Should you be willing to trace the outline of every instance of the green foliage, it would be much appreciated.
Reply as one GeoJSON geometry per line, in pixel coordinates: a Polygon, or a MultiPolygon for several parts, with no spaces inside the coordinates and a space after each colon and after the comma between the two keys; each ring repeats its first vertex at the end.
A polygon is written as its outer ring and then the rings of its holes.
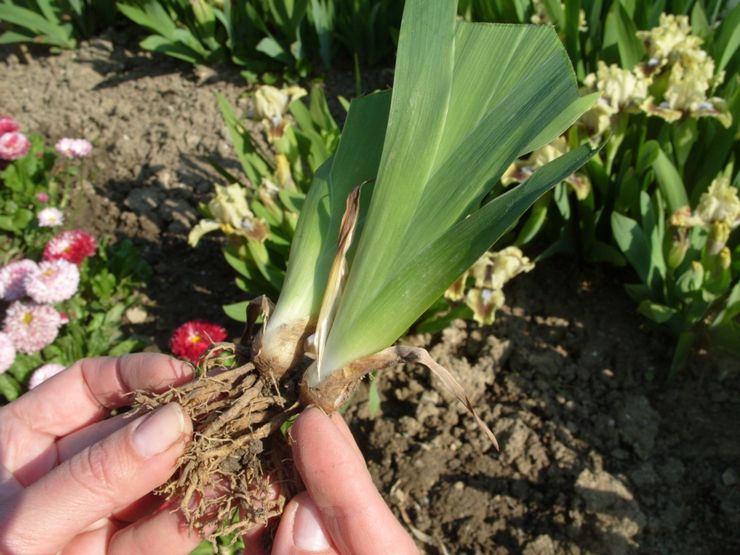
{"type": "MultiPolygon", "coordinates": [[[[737,313],[727,294],[737,281],[734,274],[724,290],[701,311],[697,302],[687,314],[686,302],[665,292],[675,272],[668,264],[665,243],[672,232],[666,222],[680,207],[695,206],[712,181],[733,161],[740,95],[736,76],[740,10],[737,3],[721,1],[639,3],[628,1],[541,2],[468,0],[460,3],[458,13],[466,20],[553,23],[586,90],[609,97],[613,90],[599,89],[601,81],[620,78],[615,67],[635,75],[648,74],[643,94],[637,101],[619,100],[599,119],[599,104],[570,129],[556,146],[546,144],[594,102],[594,97],[571,98],[557,122],[520,147],[519,155],[535,150],[518,168],[534,164],[534,168],[582,146],[606,140],[606,147],[578,172],[570,175],[537,201],[523,219],[508,230],[500,243],[527,246],[536,241],[547,246],[541,256],[572,252],[590,261],[632,266],[653,295],[650,305],[640,304],[641,313],[678,334],[678,353],[686,353],[704,320],[695,314],[722,314],[722,319],[710,321],[711,336],[725,338],[737,330],[737,313]],[[665,24],[661,13],[688,15],[691,35],[702,38],[698,44],[691,37],[681,51],[654,67],[650,30],[665,24]],[[695,56],[698,64],[710,64],[713,76],[704,89],[704,100],[676,104],[670,95],[674,69],[683,56],[695,56]],[[650,235],[643,229],[647,198],[651,204],[662,203],[650,235]]],[[[357,54],[360,44],[377,44],[371,40],[359,40],[375,16],[391,23],[398,15],[383,2],[354,2],[355,11],[341,12],[346,2],[314,1],[293,8],[305,9],[306,18],[320,31],[320,56],[324,63],[337,51],[337,36],[358,41],[351,49],[357,54]]],[[[280,245],[265,241],[266,248],[242,245],[227,251],[227,257],[241,275],[240,284],[254,291],[276,292],[284,282],[284,253],[295,234],[278,232],[280,245]]],[[[237,121],[221,104],[248,182],[257,183],[275,169],[237,121]]],[[[455,317],[472,317],[471,308],[438,299],[424,314],[417,328],[421,330],[437,330],[455,317]]],[[[336,160],[321,174],[318,161],[328,158],[336,144],[313,139],[311,150],[316,158],[307,177],[316,176],[315,186],[335,190],[331,176],[336,160]]],[[[453,143],[472,127],[462,118],[452,118],[458,125],[447,125],[439,142],[442,148],[453,143]]],[[[486,95],[476,89],[478,74],[472,73],[457,93],[476,97],[479,114],[487,110],[486,95]]],[[[424,211],[426,195],[415,200],[406,198],[388,203],[392,210],[424,211]]],[[[450,159],[457,158],[456,175],[476,166],[468,161],[475,151],[473,142],[450,159]]],[[[473,68],[476,58],[475,41],[461,34],[458,49],[473,68]]],[[[472,201],[457,192],[444,207],[452,219],[472,201]]],[[[300,207],[302,196],[281,194],[279,211],[294,214],[300,207]]],[[[439,57],[434,68],[435,82],[421,99],[434,99],[443,77],[444,59],[439,57]]],[[[403,230],[386,226],[383,220],[372,225],[386,231],[377,244],[386,245],[389,237],[403,236],[403,230]]],[[[489,59],[518,38],[509,35],[485,52],[489,59]]],[[[422,244],[437,232],[425,229],[409,238],[409,244],[422,244]]],[[[309,128],[302,104],[294,110],[299,129],[309,128]]],[[[380,286],[374,274],[369,283],[357,286],[366,296],[380,286]]],[[[437,230],[446,214],[429,212],[427,216],[437,230]]],[[[244,302],[228,306],[227,311],[236,317],[244,312],[244,302]]],[[[385,56],[383,49],[376,55],[362,54],[362,63],[371,63],[385,56]]],[[[437,131],[430,127],[420,140],[436,142],[437,131]]],[[[504,192],[505,186],[495,183],[487,199],[504,192]]],[[[390,268],[413,255],[404,250],[398,261],[388,261],[390,268]]],[[[467,104],[464,95],[450,102],[452,108],[467,104]]],[[[304,194],[310,179],[297,179],[304,194]]],[[[423,113],[442,113],[417,104],[423,113]]],[[[302,33],[302,48],[313,43],[302,33]]],[[[310,251],[329,260],[332,253],[310,251]]],[[[292,19],[281,16],[283,30],[292,19]]],[[[414,152],[428,151],[416,142],[414,152]]],[[[316,138],[307,131],[301,141],[316,138]]],[[[257,201],[255,213],[265,212],[257,201]]],[[[399,327],[409,324],[398,318],[399,327]]],[[[341,210],[341,202],[331,210],[341,210]]]]}
{"type": "Polygon", "coordinates": [[[123,0],[118,2],[118,9],[129,19],[153,33],[140,44],[144,48],[172,56],[193,64],[216,65],[230,63],[245,68],[244,75],[251,80],[262,73],[263,79],[274,79],[270,72],[283,70],[287,75],[304,77],[315,67],[331,68],[337,55],[366,64],[377,64],[393,51],[393,33],[398,27],[402,2],[391,0],[225,0],[221,3],[204,0],[123,0]]]}
{"type": "MultiPolygon", "coordinates": [[[[322,87],[315,83],[306,102],[297,99],[306,92],[294,87],[281,90],[269,86],[260,88],[252,96],[251,118],[241,119],[225,98],[218,96],[218,102],[237,157],[242,167],[243,175],[234,175],[212,160],[214,166],[230,185],[217,188],[216,197],[200,210],[205,218],[190,233],[190,244],[196,245],[204,233],[217,230],[224,232],[228,239],[224,251],[225,259],[237,273],[236,285],[251,297],[261,294],[276,297],[283,285],[289,249],[295,235],[298,216],[304,205],[306,193],[317,171],[336,149],[339,138],[339,128],[330,113],[322,87]]],[[[247,300],[223,306],[227,316],[244,322],[247,300]]]]}
{"type": "MultiPolygon", "coordinates": [[[[336,11],[332,19],[334,23],[334,41],[344,48],[347,56],[351,56],[364,66],[375,66],[387,60],[393,54],[397,40],[403,6],[403,2],[396,0],[334,0],[333,4],[336,11]]],[[[331,66],[325,62],[326,68],[331,66]]]]}
{"type": "MultiPolygon", "coordinates": [[[[545,248],[540,257],[560,252],[575,254],[591,262],[633,267],[642,286],[651,288],[650,304],[639,304],[641,314],[678,334],[678,352],[687,353],[692,340],[706,333],[727,346],[740,339],[735,294],[738,273],[732,269],[730,281],[705,312],[669,292],[678,280],[666,248],[657,238],[661,229],[668,244],[675,231],[667,222],[679,209],[696,208],[713,181],[724,171],[735,184],[740,100],[737,51],[740,46],[740,4],[734,0],[661,0],[653,3],[630,0],[460,0],[456,15],[463,21],[552,24],[572,62],[579,84],[604,99],[555,143],[548,143],[594,101],[594,97],[571,98],[552,129],[544,129],[519,149],[519,156],[535,151],[516,165],[520,182],[546,162],[584,146],[606,145],[581,169],[544,194],[498,243],[530,249],[537,243],[545,248]],[[663,14],[687,16],[690,36],[677,21],[670,32],[683,34],[665,57],[658,56],[651,29],[667,24],[663,14]],[[642,94],[612,102],[613,90],[632,91],[627,73],[646,87],[642,94]],[[657,223],[647,235],[643,217],[647,198],[657,223]],[[688,85],[706,80],[701,96],[688,85]]],[[[293,78],[338,65],[355,68],[357,92],[361,89],[359,67],[388,63],[398,42],[403,0],[120,0],[117,7],[131,20],[151,32],[141,46],[196,64],[236,64],[247,78],[274,81],[281,74],[293,78]]],[[[208,205],[201,207],[206,220],[229,235],[224,255],[239,275],[236,283],[251,294],[265,292],[274,296],[285,283],[286,257],[296,233],[297,213],[304,208],[330,210],[325,201],[305,199],[311,183],[328,191],[345,163],[332,160],[340,135],[321,94],[313,90],[309,102],[292,102],[280,130],[261,115],[263,140],[254,141],[249,123],[222,99],[218,100],[244,175],[237,175],[215,164],[227,183],[237,183],[258,233],[248,234],[223,225],[208,205]]],[[[68,47],[94,30],[97,13],[113,13],[104,3],[79,0],[0,0],[0,18],[8,29],[0,41],[29,40],[68,47]]],[[[50,175],[54,160],[34,142],[35,157],[25,157],[2,174],[9,190],[0,200],[0,222],[5,259],[11,259],[20,240],[38,250],[49,235],[35,226],[32,215],[39,207],[32,195],[49,181],[51,195],[63,196],[64,182],[75,174],[50,175]]],[[[455,317],[472,317],[471,308],[438,298],[424,314],[418,329],[437,330],[455,317]]],[[[472,68],[480,57],[499,57],[506,43],[520,39],[512,33],[480,55],[474,34],[461,24],[458,48],[472,68]]],[[[470,74],[450,102],[453,109],[476,96],[479,116],[492,107],[476,84],[480,75],[470,74]]],[[[441,57],[430,71],[436,76],[417,108],[425,112],[439,105],[447,61],[441,57]]],[[[446,124],[438,145],[444,150],[471,128],[464,118],[457,118],[458,125],[446,124]]],[[[516,180],[506,171],[501,182],[486,183],[486,201],[501,194],[516,180]]],[[[451,197],[449,217],[454,218],[480,198],[451,197]]],[[[475,148],[472,143],[455,155],[462,175],[469,169],[475,148]]],[[[428,196],[391,203],[393,212],[410,205],[424,213],[428,196]]],[[[439,130],[431,122],[414,150],[421,153],[425,140],[436,144],[439,130]]],[[[387,113],[378,106],[387,100],[376,97],[374,126],[384,125],[387,113]]],[[[245,301],[225,306],[228,315],[242,319],[245,301]]],[[[738,266],[735,233],[728,240],[732,268],[738,266]]],[[[409,242],[421,245],[420,236],[411,235],[409,242]]],[[[330,257],[329,251],[313,252],[314,256],[330,257]]],[[[388,237],[403,230],[387,228],[388,237]]],[[[466,71],[462,61],[456,71],[466,71]]]]}
{"type": "Polygon", "coordinates": [[[192,2],[184,0],[135,0],[128,2],[117,2],[118,9],[129,19],[153,33],[141,42],[142,48],[165,54],[193,64],[212,65],[223,64],[227,59],[227,51],[226,44],[228,37],[226,30],[231,28],[232,22],[227,19],[225,30],[216,15],[221,11],[214,8],[205,0],[196,0],[192,2]]]}
{"type": "Polygon", "coordinates": [[[6,374],[0,375],[0,391],[8,400],[12,400],[22,393],[32,372],[41,365],[54,362],[67,366],[82,358],[100,356],[117,356],[140,350],[149,343],[144,337],[125,334],[122,323],[125,311],[139,303],[140,299],[137,293],[151,273],[151,269],[141,257],[140,251],[129,240],[112,245],[101,245],[96,255],[83,261],[80,267],[80,286],[78,291],[70,300],[55,304],[55,308],[67,316],[68,322],[63,325],[53,343],[34,354],[18,354],[15,361],[6,374]]]}
{"type": "MultiPolygon", "coordinates": [[[[41,365],[54,362],[66,366],[82,358],[103,355],[119,355],[140,349],[147,344],[143,338],[126,334],[123,328],[124,313],[141,301],[137,291],[151,275],[151,270],[141,256],[140,250],[127,240],[111,245],[104,240],[99,243],[96,254],[82,261],[78,267],[80,276],[78,289],[72,297],[64,301],[52,304],[55,310],[66,316],[67,322],[61,326],[54,341],[37,352],[29,354],[18,354],[7,372],[0,374],[0,394],[10,401],[22,393],[32,372],[41,365]]],[[[45,246],[56,230],[39,225],[37,214],[42,208],[53,207],[64,209],[71,193],[70,181],[80,174],[83,162],[60,160],[52,149],[45,147],[41,137],[32,136],[30,149],[26,155],[9,163],[0,175],[0,242],[1,248],[0,266],[21,259],[40,261],[45,246]]],[[[9,303],[0,299],[0,317],[4,318],[9,303]]]]}
{"type": "Polygon", "coordinates": [[[0,4],[0,21],[9,28],[0,37],[0,44],[19,43],[27,42],[47,45],[58,48],[69,49],[76,48],[79,38],[88,38],[95,32],[111,24],[115,15],[115,2],[111,0],[3,0],[0,4]]]}
{"type": "Polygon", "coordinates": [[[48,204],[38,199],[37,194],[47,194],[51,205],[59,204],[62,200],[63,183],[75,176],[77,169],[75,167],[57,164],[57,157],[53,150],[47,148],[40,136],[30,135],[31,148],[25,156],[9,164],[0,174],[0,182],[3,186],[0,190],[0,246],[0,264],[4,264],[24,252],[39,254],[45,243],[52,235],[52,231],[48,228],[39,227],[35,214],[48,204]]]}
{"type": "MultiPolygon", "coordinates": [[[[590,148],[577,149],[545,168],[524,186],[490,200],[489,191],[497,179],[519,153],[559,135],[575,118],[569,108],[578,98],[573,74],[561,44],[550,28],[495,26],[455,21],[456,3],[425,4],[407,1],[396,62],[395,79],[386,132],[375,134],[373,143],[354,122],[384,120],[382,103],[370,104],[374,95],[352,104],[338,152],[327,175],[339,178],[327,184],[330,218],[322,220],[321,211],[304,210],[299,225],[316,226],[292,247],[297,256],[312,258],[315,270],[307,272],[291,258],[288,279],[299,275],[294,284],[287,281],[268,326],[279,326],[282,305],[295,319],[318,320],[316,335],[320,374],[322,352],[327,375],[353,360],[379,351],[394,342],[444,291],[466,269],[541,195],[590,157],[590,148]],[[368,191],[367,214],[360,212],[356,245],[347,257],[346,285],[336,281],[345,271],[332,268],[327,281],[323,279],[338,247],[335,239],[347,197],[362,181],[348,178],[352,173],[340,154],[345,151],[348,160],[365,162],[369,145],[383,147],[375,181],[368,191]],[[318,317],[312,302],[303,317],[290,307],[317,293],[323,300],[318,317]],[[315,236],[332,254],[328,260],[313,256],[315,236]]],[[[306,205],[322,195],[321,183],[313,184],[306,205]]],[[[367,173],[375,169],[368,162],[367,173]]]]}
{"type": "MultiPolygon", "coordinates": [[[[712,182],[724,172],[736,183],[736,141],[740,108],[739,82],[735,72],[725,70],[737,67],[740,11],[737,2],[523,2],[470,2],[460,4],[463,16],[515,21],[553,22],[570,55],[584,88],[601,94],[604,98],[561,138],[512,165],[494,191],[523,180],[544,163],[580,145],[605,143],[605,148],[578,171],[537,202],[526,216],[499,243],[526,246],[536,243],[545,247],[540,258],[561,252],[579,255],[587,261],[632,266],[641,283],[626,288],[638,301],[640,314],[676,334],[677,341],[674,370],[686,359],[694,341],[705,333],[727,348],[740,344],[738,312],[733,295],[738,279],[736,269],[717,273],[717,255],[700,257],[701,247],[690,248],[679,269],[670,265],[680,249],[672,243],[681,232],[668,221],[678,211],[696,207],[712,182]],[[673,50],[660,60],[651,29],[661,25],[671,37],[673,50]],[[679,20],[661,20],[662,12],[688,15],[690,26],[688,32],[679,20]],[[680,294],[678,279],[684,288],[702,283],[704,293],[680,294]],[[690,274],[691,260],[703,267],[701,276],[690,274]],[[579,26],[573,26],[576,9],[581,9],[579,26]]],[[[471,308],[439,299],[416,326],[421,331],[435,331],[455,317],[472,317],[471,308]]],[[[736,234],[730,233],[722,264],[737,268],[736,234]]],[[[705,237],[707,233],[693,230],[690,237],[705,237]]],[[[731,231],[739,224],[727,224],[731,231]]]]}
{"type": "MultiPolygon", "coordinates": [[[[732,265],[731,247],[738,242],[729,243],[723,238],[719,244],[714,230],[715,222],[687,222],[691,217],[676,211],[666,224],[666,206],[661,189],[656,189],[651,197],[644,191],[640,193],[640,208],[638,221],[614,211],[611,220],[615,240],[640,279],[640,284],[627,285],[627,290],[637,303],[639,312],[653,322],[664,325],[674,332],[679,339],[671,368],[673,373],[685,363],[691,344],[704,324],[717,331],[717,338],[728,347],[736,348],[738,336],[731,337],[738,329],[733,317],[737,312],[737,292],[739,272],[732,265]]],[[[703,198],[704,205],[715,202],[717,196],[710,198],[708,192],[703,198]]]]}

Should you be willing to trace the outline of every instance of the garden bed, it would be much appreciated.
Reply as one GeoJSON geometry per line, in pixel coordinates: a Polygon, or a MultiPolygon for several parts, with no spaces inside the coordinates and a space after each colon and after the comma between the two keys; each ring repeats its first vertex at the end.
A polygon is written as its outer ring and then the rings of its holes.
{"type": "MultiPolygon", "coordinates": [[[[569,259],[545,261],[507,288],[507,304],[490,328],[460,323],[435,336],[412,336],[411,342],[428,345],[434,357],[457,373],[501,443],[501,453],[495,454],[472,421],[456,403],[429,385],[430,378],[420,370],[385,375],[379,382],[382,416],[370,419],[362,391],[347,415],[380,490],[423,549],[433,553],[626,553],[638,550],[651,553],[727,553],[740,551],[740,450],[737,362],[699,351],[682,377],[667,386],[646,381],[646,376],[662,373],[670,362],[671,340],[648,328],[615,278],[592,266],[584,268],[569,259]]],[[[202,157],[214,156],[227,168],[237,169],[214,95],[220,91],[233,105],[244,88],[238,74],[190,71],[190,67],[139,50],[123,37],[109,35],[57,56],[2,48],[1,112],[14,115],[24,126],[53,140],[70,135],[87,137],[95,146],[87,184],[75,194],[73,225],[119,238],[130,237],[143,247],[154,272],[146,288],[146,312],[133,317],[128,330],[151,338],[153,349],[166,350],[171,330],[188,319],[203,318],[224,323],[234,337],[241,327],[224,316],[219,306],[242,298],[216,239],[205,238],[195,250],[186,245],[187,232],[197,220],[196,204],[207,200],[217,177],[202,157]]],[[[336,73],[329,78],[328,96],[351,95],[353,78],[336,73]]],[[[368,78],[371,84],[385,82],[386,73],[368,78]]]]}

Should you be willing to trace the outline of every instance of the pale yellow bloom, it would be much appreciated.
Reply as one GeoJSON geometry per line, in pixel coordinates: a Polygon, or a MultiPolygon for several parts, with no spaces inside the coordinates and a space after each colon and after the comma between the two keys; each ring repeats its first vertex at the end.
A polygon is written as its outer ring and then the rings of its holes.
{"type": "Polygon", "coordinates": [[[534,268],[534,264],[522,252],[518,247],[510,246],[498,252],[487,252],[471,267],[471,273],[475,280],[476,286],[481,288],[502,289],[505,284],[520,273],[527,272],[534,268]]]}
{"type": "Polygon", "coordinates": [[[730,184],[729,176],[719,176],[712,183],[707,191],[703,193],[695,210],[692,214],[688,207],[682,207],[673,214],[669,220],[670,225],[681,228],[702,227],[709,230],[708,249],[711,254],[717,254],[723,249],[732,231],[740,225],[740,200],[738,196],[738,190],[730,184]]]}
{"type": "Polygon", "coordinates": [[[647,31],[638,31],[637,35],[644,43],[651,59],[662,65],[676,59],[686,50],[698,49],[703,42],[701,38],[691,35],[691,28],[688,16],[667,14],[663,13],[660,17],[659,26],[647,31]]]}
{"type": "MultiPolygon", "coordinates": [[[[528,158],[516,161],[506,170],[501,179],[503,185],[508,186],[514,183],[519,183],[523,182],[527,179],[538,169],[566,153],[569,149],[565,137],[562,136],[557,138],[552,142],[534,151],[528,158]]],[[[569,184],[575,192],[579,200],[585,199],[590,192],[590,180],[584,175],[574,173],[565,179],[565,182],[569,184]]]]}
{"type": "Polygon", "coordinates": [[[532,5],[533,13],[530,19],[531,23],[537,25],[547,25],[552,23],[548,14],[545,8],[543,0],[533,0],[532,5]]]}
{"type": "Polygon", "coordinates": [[[638,67],[644,75],[651,75],[666,68],[670,71],[663,99],[647,98],[641,106],[647,114],[660,117],[669,122],[673,122],[687,116],[694,117],[715,117],[727,128],[731,125],[732,117],[723,99],[715,97],[707,98],[709,91],[721,83],[724,77],[724,73],[715,74],[715,62],[700,46],[703,41],[698,37],[690,35],[691,30],[687,16],[678,16],[662,14],[660,26],[648,31],[638,33],[648,48],[651,57],[648,62],[638,67]]]}
{"type": "Polygon", "coordinates": [[[454,282],[448,288],[443,295],[447,299],[455,302],[463,300],[465,296],[466,283],[467,279],[470,275],[468,270],[454,282]]]}
{"type": "Polygon", "coordinates": [[[728,176],[719,176],[712,183],[707,191],[702,194],[699,203],[695,212],[697,216],[707,223],[714,222],[725,222],[730,228],[734,229],[740,225],[740,200],[738,197],[738,190],[730,184],[730,180],[728,176]]]}
{"type": "Polygon", "coordinates": [[[580,117],[579,122],[586,130],[590,137],[599,137],[608,131],[612,125],[612,116],[615,112],[611,108],[608,102],[601,97],[595,104],[580,117]]]}
{"type": "Polygon", "coordinates": [[[225,186],[215,185],[216,195],[208,204],[208,208],[213,218],[201,220],[191,231],[188,238],[189,245],[196,246],[201,237],[205,234],[219,229],[228,235],[236,234],[252,240],[263,241],[267,237],[268,229],[266,222],[254,216],[248,205],[244,189],[238,183],[225,186]]]}
{"type": "Polygon", "coordinates": [[[474,265],[452,284],[445,293],[445,298],[454,301],[459,301],[464,299],[466,304],[473,310],[475,320],[482,325],[490,325],[495,319],[495,312],[503,306],[505,298],[503,291],[505,284],[521,273],[528,272],[534,268],[534,264],[522,252],[518,247],[510,246],[498,252],[487,252],[476,261],[474,265]],[[466,283],[471,276],[474,280],[474,286],[467,290],[466,283]]]}
{"type": "Polygon", "coordinates": [[[290,103],[308,94],[302,87],[293,86],[281,89],[268,85],[263,85],[258,88],[254,94],[254,104],[256,116],[261,119],[268,133],[268,137],[272,140],[281,137],[287,123],[285,116],[286,116],[290,103]]]}
{"type": "Polygon", "coordinates": [[[594,106],[582,115],[579,122],[588,132],[592,139],[601,136],[611,128],[613,116],[622,112],[634,113],[639,111],[648,96],[648,89],[652,79],[641,72],[623,69],[614,64],[608,65],[599,60],[596,72],[586,76],[583,83],[589,91],[599,92],[601,96],[594,106]]]}
{"type": "Polygon", "coordinates": [[[465,302],[473,311],[474,319],[481,325],[491,325],[495,320],[495,315],[496,311],[503,307],[505,302],[505,296],[502,290],[494,290],[486,288],[471,288],[465,296],[465,302]]]}
{"type": "Polygon", "coordinates": [[[656,115],[670,122],[676,121],[685,115],[696,117],[716,117],[726,128],[731,125],[732,117],[724,100],[717,97],[707,98],[707,91],[721,81],[722,75],[714,76],[714,61],[702,49],[685,54],[681,59],[689,62],[679,61],[671,66],[663,102],[656,104],[652,97],[648,98],[642,107],[649,115],[656,115]]]}
{"type": "Polygon", "coordinates": [[[470,270],[470,275],[475,279],[475,286],[469,290],[465,298],[466,304],[474,311],[474,317],[478,323],[485,325],[493,322],[495,318],[495,311],[503,306],[505,299],[503,288],[506,283],[521,273],[528,272],[534,268],[534,264],[525,256],[519,248],[511,246],[497,252],[487,252],[476,262],[470,270]]]}
{"type": "Polygon", "coordinates": [[[669,220],[670,225],[681,228],[689,228],[697,226],[701,226],[705,223],[701,219],[693,215],[689,206],[683,206],[675,211],[670,217],[669,220]]]}
{"type": "Polygon", "coordinates": [[[601,98],[614,113],[622,111],[637,111],[648,95],[648,88],[651,81],[642,74],[621,68],[615,64],[607,66],[603,61],[599,61],[596,73],[589,74],[584,80],[584,84],[592,90],[601,93],[601,98]]]}
{"type": "MultiPolygon", "coordinates": [[[[530,22],[536,25],[549,25],[553,24],[545,7],[543,0],[533,0],[532,5],[533,9],[533,13],[530,19],[530,22]]],[[[579,11],[579,31],[586,32],[588,29],[585,12],[582,8],[579,11]]],[[[561,9],[565,9],[564,3],[560,2],[561,9]]]]}

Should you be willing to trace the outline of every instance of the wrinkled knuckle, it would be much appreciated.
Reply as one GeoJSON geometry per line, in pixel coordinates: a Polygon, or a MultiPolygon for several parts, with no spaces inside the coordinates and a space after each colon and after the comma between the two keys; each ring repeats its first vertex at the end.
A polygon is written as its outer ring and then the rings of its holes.
{"type": "Polygon", "coordinates": [[[93,496],[111,499],[115,497],[116,488],[120,478],[115,458],[110,454],[103,444],[97,443],[86,449],[77,456],[70,460],[69,472],[71,479],[77,483],[80,487],[90,492],[93,496]]]}

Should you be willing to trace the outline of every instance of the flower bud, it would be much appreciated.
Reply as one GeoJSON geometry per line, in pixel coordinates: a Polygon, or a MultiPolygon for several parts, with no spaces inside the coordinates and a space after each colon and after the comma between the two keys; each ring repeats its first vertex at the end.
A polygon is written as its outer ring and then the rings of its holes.
{"type": "Polygon", "coordinates": [[[732,260],[730,249],[726,245],[718,252],[719,265],[722,270],[726,270],[730,267],[732,260]]]}
{"type": "Polygon", "coordinates": [[[724,221],[715,221],[710,226],[709,236],[706,245],[708,254],[717,256],[724,247],[730,235],[731,229],[728,223],[724,221]]]}
{"type": "Polygon", "coordinates": [[[279,152],[275,157],[275,177],[278,185],[281,189],[290,190],[295,190],[295,183],[293,179],[289,162],[286,156],[279,152]]]}
{"type": "Polygon", "coordinates": [[[703,284],[704,276],[704,268],[701,263],[695,260],[691,262],[691,266],[688,272],[688,282],[689,290],[694,291],[700,290],[703,284]]]}
{"type": "Polygon", "coordinates": [[[689,242],[686,229],[682,228],[675,228],[674,231],[672,244],[668,254],[667,261],[670,268],[673,269],[677,268],[683,261],[689,246],[689,242]]]}

